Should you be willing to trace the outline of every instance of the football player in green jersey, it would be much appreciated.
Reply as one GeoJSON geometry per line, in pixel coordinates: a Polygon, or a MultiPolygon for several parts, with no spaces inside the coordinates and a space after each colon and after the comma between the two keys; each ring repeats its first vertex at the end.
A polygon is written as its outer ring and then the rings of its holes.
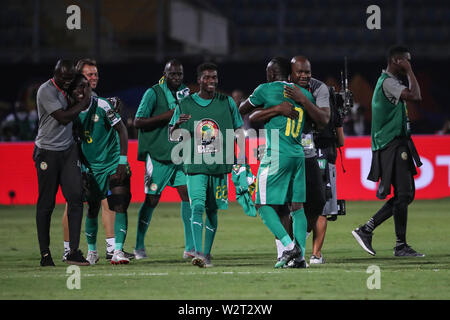
{"type": "MultiPolygon", "coordinates": [[[[88,180],[89,187],[88,200],[89,207],[86,222],[85,232],[87,237],[88,247],[88,256],[97,254],[96,241],[98,226],[98,200],[107,199],[110,210],[116,212],[114,229],[115,233],[115,250],[110,264],[129,264],[129,259],[124,255],[123,246],[126,236],[128,224],[127,211],[131,199],[130,186],[131,172],[127,161],[128,137],[126,128],[119,115],[115,113],[107,99],[91,96],[89,108],[80,114],[76,122],[81,141],[82,158],[90,173],[88,180]],[[91,202],[97,204],[91,206],[91,202]]],[[[82,74],[78,74],[69,88],[70,97],[76,101],[84,98],[83,89],[90,84],[82,74]]]]}
{"type": "Polygon", "coordinates": [[[183,169],[186,174],[188,193],[192,210],[192,230],[196,255],[192,260],[192,264],[201,267],[212,267],[210,254],[218,224],[217,213],[218,209],[228,209],[228,179],[227,174],[231,172],[234,161],[234,140],[231,145],[227,144],[226,133],[232,131],[234,137],[235,129],[242,128],[243,122],[233,98],[216,92],[218,81],[217,65],[210,63],[203,63],[197,69],[197,80],[200,88],[199,92],[191,95],[182,100],[176,109],[169,124],[172,138],[178,128],[185,130],[191,138],[184,141],[191,151],[190,154],[183,154],[183,169]],[[203,248],[203,214],[206,209],[205,234],[205,242],[203,248]]]}
{"type": "Polygon", "coordinates": [[[181,62],[177,60],[171,60],[166,63],[164,70],[164,75],[159,82],[145,92],[135,116],[134,125],[139,131],[138,140],[138,160],[145,161],[146,166],[145,177],[145,200],[139,210],[136,243],[134,252],[136,259],[143,259],[147,257],[144,243],[145,235],[150,224],[153,212],[159,201],[161,194],[167,185],[176,188],[181,199],[181,216],[183,221],[185,237],[185,246],[183,257],[192,259],[194,255],[194,246],[191,229],[191,211],[186,184],[186,178],[181,166],[173,164],[171,160],[171,151],[176,143],[169,140],[168,131],[168,124],[172,116],[178,101],[189,94],[189,90],[183,83],[184,74],[181,62]]]}
{"type": "MultiPolygon", "coordinates": [[[[260,216],[268,228],[281,242],[286,247],[275,268],[283,267],[293,259],[292,266],[297,267],[307,267],[304,259],[307,223],[303,207],[305,200],[305,164],[303,148],[301,142],[301,136],[304,120],[304,107],[285,96],[285,88],[295,86],[287,81],[290,73],[290,61],[281,57],[275,57],[269,63],[266,70],[267,82],[258,86],[249,98],[240,105],[240,113],[245,114],[253,111],[250,121],[263,123],[266,130],[266,152],[259,167],[257,179],[256,202],[260,216]],[[285,204],[288,204],[293,223],[293,233],[294,239],[292,239],[280,219],[283,214],[285,204]]],[[[310,101],[315,101],[309,91],[297,86],[310,101]]]]}

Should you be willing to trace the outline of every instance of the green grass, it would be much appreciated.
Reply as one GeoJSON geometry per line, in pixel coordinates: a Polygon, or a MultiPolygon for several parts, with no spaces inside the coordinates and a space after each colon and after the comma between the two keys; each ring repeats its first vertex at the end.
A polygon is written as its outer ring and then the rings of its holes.
{"type": "MultiPolygon", "coordinates": [[[[182,259],[184,241],[182,225],[178,204],[160,204],[154,213],[146,240],[149,259],[132,262],[123,266],[111,266],[104,258],[105,245],[103,227],[99,228],[99,249],[101,259],[98,265],[81,268],[81,290],[69,290],[66,285],[68,266],[60,261],[63,252],[61,222],[63,207],[59,206],[54,210],[51,232],[51,248],[56,268],[39,268],[39,254],[35,223],[35,206],[0,206],[0,241],[2,248],[0,263],[0,299],[58,299],[160,299],[164,300],[217,299],[245,300],[339,299],[450,299],[450,251],[448,247],[450,231],[450,199],[430,201],[416,201],[409,207],[408,242],[417,250],[426,254],[426,258],[394,258],[392,251],[395,241],[394,228],[392,218],[376,229],[373,244],[378,256],[373,257],[364,252],[352,237],[351,230],[369,219],[372,214],[381,207],[382,202],[351,202],[347,204],[347,216],[339,217],[337,221],[329,222],[323,253],[327,264],[306,269],[273,269],[276,256],[274,239],[260,219],[246,216],[238,205],[232,203],[229,210],[219,212],[219,226],[212,254],[215,268],[201,269],[182,259]],[[377,265],[381,271],[381,289],[368,290],[366,283],[370,274],[365,272],[370,265],[377,265]]],[[[132,205],[129,211],[129,229],[125,249],[131,253],[135,242],[138,205],[132,205]]],[[[87,248],[84,232],[81,238],[81,248],[86,254],[87,248]]],[[[310,254],[311,242],[308,238],[307,258],[310,254]]]]}

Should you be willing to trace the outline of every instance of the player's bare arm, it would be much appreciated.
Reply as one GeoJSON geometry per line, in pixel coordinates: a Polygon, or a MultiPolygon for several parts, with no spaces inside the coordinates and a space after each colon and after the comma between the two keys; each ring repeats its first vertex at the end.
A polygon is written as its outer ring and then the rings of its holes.
{"type": "Polygon", "coordinates": [[[299,87],[293,86],[295,87],[288,86],[284,86],[285,93],[286,97],[290,98],[296,102],[304,106],[305,110],[309,115],[314,122],[318,125],[319,129],[324,128],[328,123],[330,119],[330,108],[320,108],[310,101],[303,93],[299,87]]]}
{"type": "Polygon", "coordinates": [[[167,125],[170,121],[173,115],[175,109],[172,109],[168,111],[153,117],[145,117],[147,118],[140,117],[136,117],[134,120],[134,125],[137,129],[141,129],[145,131],[149,131],[167,125]]]}
{"type": "Polygon", "coordinates": [[[248,98],[245,101],[241,102],[240,106],[239,107],[239,113],[243,116],[252,112],[255,108],[250,102],[248,98]]]}
{"type": "MultiPolygon", "coordinates": [[[[120,145],[120,156],[127,156],[128,146],[128,133],[123,121],[120,121],[112,127],[118,132],[120,145]]],[[[117,166],[116,175],[119,177],[120,181],[124,181],[126,178],[126,164],[120,164],[117,166]]]]}
{"type": "Polygon", "coordinates": [[[89,105],[90,100],[91,96],[91,90],[90,86],[86,86],[83,90],[83,98],[79,101],[74,103],[72,107],[68,108],[65,110],[59,109],[50,114],[51,116],[57,120],[61,125],[66,125],[73,121],[78,115],[82,111],[86,109],[89,105]]]}
{"type": "Polygon", "coordinates": [[[293,105],[289,101],[285,101],[280,104],[264,109],[259,108],[250,115],[249,120],[253,123],[265,123],[274,117],[281,115],[287,117],[291,119],[297,119],[299,115],[298,111],[295,110],[293,105]]]}

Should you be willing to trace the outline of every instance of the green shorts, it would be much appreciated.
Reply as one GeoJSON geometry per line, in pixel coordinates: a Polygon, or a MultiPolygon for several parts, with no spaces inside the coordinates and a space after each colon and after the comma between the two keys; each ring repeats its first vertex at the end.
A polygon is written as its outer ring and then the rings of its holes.
{"type": "Polygon", "coordinates": [[[272,205],[282,205],[286,203],[304,203],[306,195],[305,176],[305,161],[304,157],[284,157],[280,156],[277,160],[275,157],[272,163],[268,157],[264,157],[261,162],[258,172],[257,179],[255,204],[263,205],[269,204],[272,205]]]}
{"type": "MultiPolygon", "coordinates": [[[[87,177],[87,193],[86,200],[89,202],[102,200],[108,197],[110,192],[110,186],[109,184],[110,176],[116,173],[117,167],[118,164],[114,166],[102,171],[94,171],[90,169],[85,170],[87,177]]],[[[127,171],[129,176],[131,176],[131,171],[129,165],[127,165],[127,171]]]]}
{"type": "Polygon", "coordinates": [[[192,207],[197,204],[203,205],[208,210],[215,210],[219,209],[223,210],[228,209],[228,178],[227,174],[217,175],[196,174],[194,175],[186,175],[188,193],[191,206],[192,207]]]}
{"type": "Polygon", "coordinates": [[[179,186],[186,185],[186,176],[182,169],[182,165],[176,165],[172,163],[163,163],[151,158],[147,153],[145,172],[145,194],[160,195],[166,186],[176,187],[179,186]]]}

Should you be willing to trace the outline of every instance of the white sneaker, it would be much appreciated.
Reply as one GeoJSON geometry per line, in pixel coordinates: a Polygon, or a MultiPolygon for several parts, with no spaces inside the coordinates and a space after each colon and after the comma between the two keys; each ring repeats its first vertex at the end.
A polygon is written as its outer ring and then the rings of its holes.
{"type": "Polygon", "coordinates": [[[67,257],[70,251],[70,249],[68,250],[64,250],[64,252],[62,258],[62,262],[65,262],[67,259],[67,257]]]}
{"type": "Polygon", "coordinates": [[[141,248],[143,249],[135,249],[133,252],[136,260],[145,259],[149,257],[146,255],[146,251],[145,248],[141,248]]]}
{"type": "Polygon", "coordinates": [[[319,258],[314,255],[312,255],[310,259],[310,264],[324,264],[325,262],[324,258],[323,260],[323,255],[319,256],[321,257],[319,258]]]}
{"type": "Polygon", "coordinates": [[[193,249],[189,251],[184,251],[183,254],[183,259],[191,259],[195,257],[195,250],[193,249]]]}
{"type": "Polygon", "coordinates": [[[117,265],[120,264],[127,264],[129,263],[129,259],[125,257],[124,252],[121,250],[114,250],[114,252],[113,256],[111,260],[111,264],[117,265]]]}
{"type": "Polygon", "coordinates": [[[97,251],[88,251],[88,253],[86,257],[86,260],[92,265],[96,264],[99,261],[99,257],[97,251]]]}

